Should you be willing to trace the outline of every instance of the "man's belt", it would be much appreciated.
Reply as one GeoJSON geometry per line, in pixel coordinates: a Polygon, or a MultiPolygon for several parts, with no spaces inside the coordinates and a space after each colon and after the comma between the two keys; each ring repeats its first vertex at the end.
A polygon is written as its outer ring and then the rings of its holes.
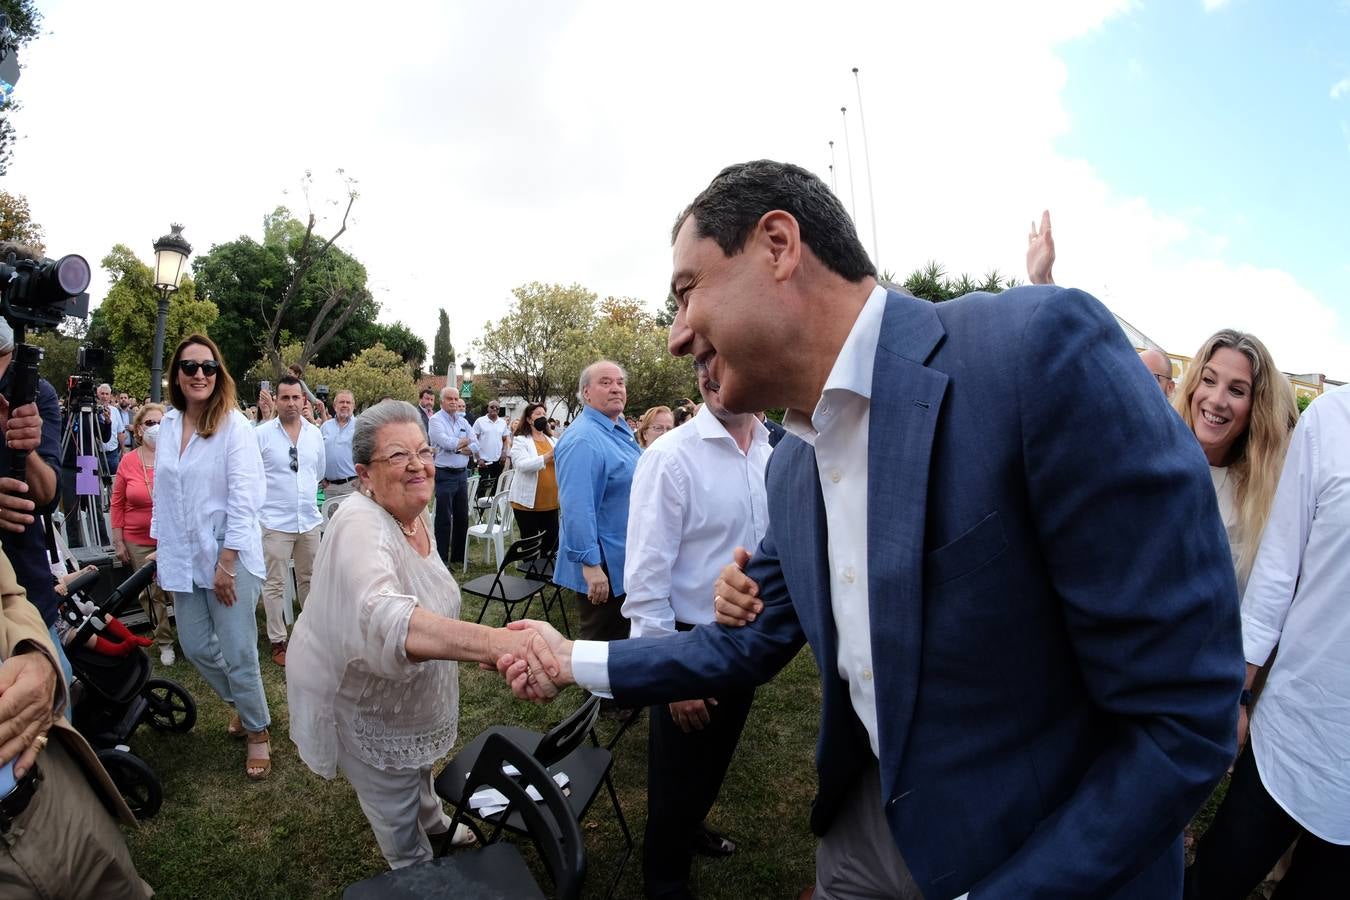
{"type": "Polygon", "coordinates": [[[331,479],[326,479],[330,485],[339,485],[348,483],[352,481],[356,480],[357,476],[351,476],[351,477],[331,479]]]}
{"type": "Polygon", "coordinates": [[[4,798],[0,799],[0,834],[8,833],[14,822],[27,808],[36,792],[43,776],[36,762],[25,775],[17,781],[15,786],[4,798]]]}
{"type": "Polygon", "coordinates": [[[467,465],[458,467],[448,466],[436,466],[437,471],[446,471],[456,473],[461,473],[466,472],[469,467],[467,465]]]}

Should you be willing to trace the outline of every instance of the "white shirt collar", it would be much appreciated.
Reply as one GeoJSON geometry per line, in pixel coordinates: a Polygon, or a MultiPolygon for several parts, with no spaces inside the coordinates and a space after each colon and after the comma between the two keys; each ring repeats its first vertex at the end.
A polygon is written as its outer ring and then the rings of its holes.
{"type": "Polygon", "coordinates": [[[821,415],[828,407],[828,397],[832,392],[843,391],[870,401],[873,370],[888,291],[883,285],[877,284],[868,296],[843,345],[827,378],[822,394],[810,419],[790,409],[786,412],[783,423],[786,430],[811,444],[822,426],[821,415]]]}
{"type": "MultiPolygon", "coordinates": [[[[727,430],[724,424],[704,406],[693,419],[693,423],[702,439],[709,440],[724,439],[736,443],[735,439],[727,430]]],[[[768,430],[761,422],[755,421],[757,426],[752,433],[752,447],[755,443],[768,440],[768,430]]]]}

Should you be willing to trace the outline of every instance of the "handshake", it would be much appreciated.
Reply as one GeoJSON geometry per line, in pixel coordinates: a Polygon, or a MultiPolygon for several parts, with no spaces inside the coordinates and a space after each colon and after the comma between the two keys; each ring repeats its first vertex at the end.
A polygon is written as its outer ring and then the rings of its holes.
{"type": "MultiPolygon", "coordinates": [[[[507,624],[504,639],[495,649],[496,668],[518,698],[537,703],[550,702],[564,687],[575,683],[572,667],[573,641],[566,638],[547,622],[532,620],[519,620],[507,624]]],[[[749,560],[749,553],[739,546],[734,553],[734,562],[724,567],[714,585],[714,612],[717,623],[729,627],[742,627],[754,621],[763,609],[763,604],[758,598],[758,585],[742,571],[749,560]]]]}

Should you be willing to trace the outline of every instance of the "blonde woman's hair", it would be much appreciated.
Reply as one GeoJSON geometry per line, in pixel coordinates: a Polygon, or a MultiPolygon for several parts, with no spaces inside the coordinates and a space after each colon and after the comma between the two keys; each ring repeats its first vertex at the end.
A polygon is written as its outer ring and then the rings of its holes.
{"type": "MultiPolygon", "coordinates": [[[[133,435],[139,435],[143,422],[147,415],[153,412],[157,412],[162,416],[165,410],[163,405],[158,403],[146,403],[140,407],[135,416],[132,423],[132,429],[133,435]]],[[[138,447],[143,443],[139,436],[135,439],[138,447]]]]}
{"type": "Polygon", "coordinates": [[[214,379],[213,392],[207,401],[196,426],[196,433],[204,438],[209,437],[227,420],[231,412],[238,408],[235,382],[229,373],[218,347],[209,337],[201,334],[190,334],[181,341],[174,352],[169,369],[169,392],[172,405],[182,413],[187,410],[187,399],[179,383],[179,363],[186,348],[191,345],[199,345],[208,348],[219,367],[214,379]]]}
{"type": "Polygon", "coordinates": [[[641,416],[635,434],[639,446],[645,449],[648,445],[647,433],[654,423],[656,416],[662,413],[671,415],[673,423],[674,417],[672,410],[666,406],[657,406],[649,409],[641,416]]]}
{"type": "Polygon", "coordinates": [[[1237,567],[1239,582],[1243,583],[1250,572],[1279,480],[1289,439],[1298,417],[1294,388],[1276,366],[1267,348],[1254,335],[1225,328],[1211,336],[1201,347],[1188,367],[1173,400],[1174,406],[1193,433],[1195,425],[1191,411],[1191,401],[1200,384],[1204,368],[1219,349],[1231,349],[1244,355],[1250,363],[1253,379],[1250,414],[1247,429],[1235,441],[1230,451],[1229,474],[1234,479],[1238,522],[1242,545],[1237,567]]]}

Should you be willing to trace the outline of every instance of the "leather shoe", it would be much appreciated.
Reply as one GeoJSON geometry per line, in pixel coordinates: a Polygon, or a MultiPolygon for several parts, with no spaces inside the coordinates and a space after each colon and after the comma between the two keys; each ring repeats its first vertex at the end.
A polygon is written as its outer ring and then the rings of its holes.
{"type": "Polygon", "coordinates": [[[284,641],[271,643],[271,656],[274,663],[281,667],[285,667],[286,663],[286,653],[287,643],[284,641]]]}
{"type": "Polygon", "coordinates": [[[725,857],[734,854],[737,848],[735,842],[703,825],[696,829],[691,837],[691,845],[694,852],[704,856],[715,857],[725,857]]]}

